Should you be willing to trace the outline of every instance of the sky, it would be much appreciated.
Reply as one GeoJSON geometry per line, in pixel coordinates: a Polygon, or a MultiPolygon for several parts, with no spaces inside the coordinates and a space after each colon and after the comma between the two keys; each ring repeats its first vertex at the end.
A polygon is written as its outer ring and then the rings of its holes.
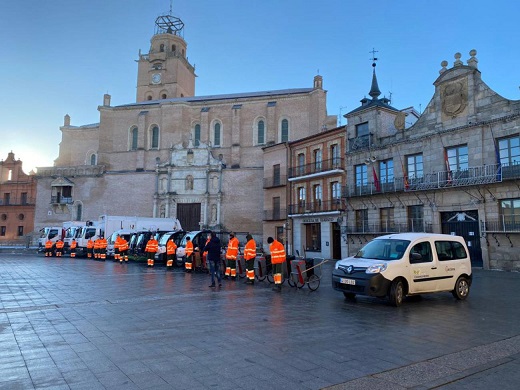
{"type": "Polygon", "coordinates": [[[64,115],[71,115],[71,125],[78,126],[99,122],[98,106],[102,105],[104,93],[110,93],[112,106],[135,102],[138,52],[148,53],[156,17],[170,12],[183,21],[188,60],[195,65],[197,75],[195,92],[196,96],[312,87],[314,75],[321,74],[327,94],[327,114],[339,116],[358,107],[370,89],[372,73],[372,50],[376,50],[378,83],[383,95],[391,99],[391,105],[399,109],[412,106],[422,113],[432,97],[441,61],[446,60],[453,66],[454,54],[460,51],[464,64],[469,58],[469,51],[475,48],[483,81],[493,90],[509,100],[520,100],[520,60],[518,19],[520,2],[508,0],[395,0],[322,0],[313,2],[302,0],[145,0],[0,0],[0,159],[5,159],[11,150],[22,162],[26,173],[36,167],[52,166],[58,154],[64,115]]]}

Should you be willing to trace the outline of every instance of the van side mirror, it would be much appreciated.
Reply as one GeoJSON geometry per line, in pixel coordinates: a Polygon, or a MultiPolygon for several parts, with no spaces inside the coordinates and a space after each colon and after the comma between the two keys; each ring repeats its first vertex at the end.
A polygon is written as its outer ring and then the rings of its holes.
{"type": "Polygon", "coordinates": [[[422,261],[422,256],[421,254],[416,252],[412,252],[410,255],[410,263],[417,263],[422,261]]]}

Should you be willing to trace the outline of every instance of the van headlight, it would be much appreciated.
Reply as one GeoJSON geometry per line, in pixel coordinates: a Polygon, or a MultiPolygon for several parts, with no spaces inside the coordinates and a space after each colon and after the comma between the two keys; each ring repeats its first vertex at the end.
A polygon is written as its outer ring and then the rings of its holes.
{"type": "Polygon", "coordinates": [[[379,264],[375,264],[368,267],[366,271],[367,274],[375,274],[380,273],[386,270],[387,268],[387,263],[377,263],[379,264]]]}

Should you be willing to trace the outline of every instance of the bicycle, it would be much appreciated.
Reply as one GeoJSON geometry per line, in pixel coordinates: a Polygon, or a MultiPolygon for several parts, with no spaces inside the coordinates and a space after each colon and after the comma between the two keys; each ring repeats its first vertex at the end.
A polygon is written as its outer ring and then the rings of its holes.
{"type": "Polygon", "coordinates": [[[322,272],[322,268],[323,264],[329,261],[323,258],[314,258],[313,262],[320,261],[319,263],[312,266],[306,269],[304,264],[302,264],[303,259],[296,261],[295,265],[288,281],[289,285],[301,289],[306,283],[311,291],[315,291],[319,288],[321,280],[322,272]]]}

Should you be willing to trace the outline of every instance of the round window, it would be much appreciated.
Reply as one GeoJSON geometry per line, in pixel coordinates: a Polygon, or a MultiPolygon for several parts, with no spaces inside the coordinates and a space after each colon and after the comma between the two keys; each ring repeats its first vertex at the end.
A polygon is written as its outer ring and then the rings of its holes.
{"type": "Polygon", "coordinates": [[[24,213],[23,215],[22,213],[18,215],[19,220],[24,220],[24,216],[25,218],[24,213]]]}
{"type": "Polygon", "coordinates": [[[1,216],[1,220],[5,221],[7,218],[7,214],[2,214],[1,216]]]}

